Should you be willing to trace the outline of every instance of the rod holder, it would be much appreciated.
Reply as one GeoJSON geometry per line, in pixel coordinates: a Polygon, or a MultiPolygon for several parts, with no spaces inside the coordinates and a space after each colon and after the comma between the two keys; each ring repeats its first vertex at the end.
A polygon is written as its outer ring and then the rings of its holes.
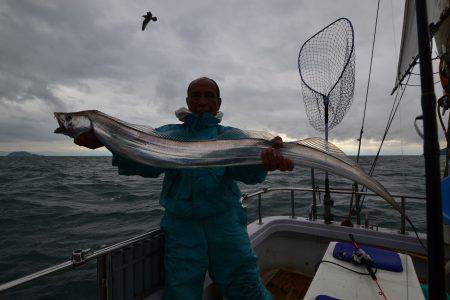
{"type": "Polygon", "coordinates": [[[86,261],[86,255],[92,253],[91,249],[90,248],[88,249],[79,249],[73,250],[71,258],[71,260],[74,266],[78,266],[84,264],[86,261]]]}
{"type": "Polygon", "coordinates": [[[367,230],[369,227],[369,215],[368,211],[365,211],[364,218],[364,226],[367,230]]]}

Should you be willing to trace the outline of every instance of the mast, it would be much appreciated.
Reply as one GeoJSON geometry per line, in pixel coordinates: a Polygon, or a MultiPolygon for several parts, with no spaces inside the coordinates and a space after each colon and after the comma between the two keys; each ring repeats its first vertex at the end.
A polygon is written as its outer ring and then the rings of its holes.
{"type": "MultiPolygon", "coordinates": [[[[450,87],[448,82],[450,63],[450,55],[449,51],[450,41],[450,9],[448,8],[442,12],[440,20],[430,28],[434,34],[436,49],[440,58],[439,69],[439,77],[444,95],[438,100],[438,113],[440,116],[440,109],[442,106],[442,116],[449,107],[449,98],[450,87]]],[[[446,156],[444,173],[443,177],[447,177],[449,174],[450,146],[450,113],[447,123],[447,128],[443,127],[444,134],[446,135],[446,156]]],[[[442,122],[441,116],[440,119],[442,122]]]]}
{"type": "Polygon", "coordinates": [[[445,277],[442,209],[440,179],[439,158],[439,148],[437,132],[436,109],[436,99],[434,91],[431,57],[430,36],[428,23],[427,8],[425,0],[415,0],[416,11],[419,58],[420,63],[421,95],[421,101],[423,113],[424,141],[425,172],[426,176],[427,239],[428,253],[428,263],[429,299],[445,299],[445,277]]]}

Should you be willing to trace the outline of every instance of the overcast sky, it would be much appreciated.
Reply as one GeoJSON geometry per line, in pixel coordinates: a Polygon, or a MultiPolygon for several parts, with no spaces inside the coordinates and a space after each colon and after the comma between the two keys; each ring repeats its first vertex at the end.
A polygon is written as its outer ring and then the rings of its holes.
{"type": "MultiPolygon", "coordinates": [[[[133,123],[145,124],[155,127],[165,124],[178,122],[174,115],[176,109],[185,105],[186,87],[191,80],[200,76],[212,77],[219,83],[222,97],[223,124],[247,129],[266,130],[293,139],[322,135],[311,127],[305,114],[297,63],[300,46],[312,34],[339,17],[347,17],[353,22],[355,33],[356,61],[356,84],[353,104],[341,123],[330,132],[331,140],[349,154],[355,153],[362,118],[377,0],[337,1],[311,1],[288,0],[266,1],[185,1],[163,0],[147,1],[91,0],[87,1],[1,0],[0,5],[0,152],[23,150],[50,154],[106,154],[104,148],[94,151],[75,146],[70,138],[52,133],[57,125],[52,113],[56,111],[73,111],[96,109],[133,123]],[[158,19],[157,23],[150,23],[145,32],[141,31],[141,16],[150,9],[158,19]]],[[[403,1],[382,0],[362,152],[367,155],[375,152],[384,129],[393,99],[390,95],[394,83],[403,17],[403,1]]],[[[394,122],[383,153],[422,154],[421,141],[413,129],[414,118],[421,113],[419,88],[407,88],[399,114],[394,122]]],[[[412,78],[410,83],[418,83],[418,78],[412,78]]],[[[442,93],[438,86],[437,95],[442,93]]]]}

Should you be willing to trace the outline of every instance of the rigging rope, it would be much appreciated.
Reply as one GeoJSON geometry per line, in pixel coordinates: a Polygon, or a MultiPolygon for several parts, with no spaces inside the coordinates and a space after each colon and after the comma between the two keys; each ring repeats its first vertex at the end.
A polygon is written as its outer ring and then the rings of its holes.
{"type": "MultiPolygon", "coordinates": [[[[412,75],[420,76],[420,73],[412,72],[409,73],[412,75]]],[[[439,74],[439,71],[435,72],[433,72],[433,75],[439,74]]]]}
{"type": "MultiPolygon", "coordinates": [[[[402,91],[399,98],[399,91],[401,88],[401,86],[399,90],[398,88],[396,93],[388,119],[384,133],[379,147],[376,155],[373,161],[369,172],[369,176],[372,176],[381,151],[381,149],[383,145],[387,135],[400,103],[403,97],[406,87],[403,87],[402,91]]],[[[358,210],[356,213],[359,214],[362,209],[364,203],[365,197],[363,194],[361,202],[359,205],[358,210]]],[[[408,79],[407,77],[406,83],[408,83],[411,76],[411,74],[409,74],[408,79]]],[[[363,192],[367,189],[363,186],[360,191],[363,192]]],[[[356,206],[356,201],[355,204],[356,206]]]]}
{"type": "Polygon", "coordinates": [[[390,0],[391,16],[391,21],[393,33],[393,38],[394,38],[393,42],[394,52],[394,57],[398,57],[397,52],[397,38],[394,22],[394,13],[393,4],[393,0],[390,0]]]}
{"type": "MultiPolygon", "coordinates": [[[[408,86],[415,87],[419,87],[422,85],[418,84],[410,84],[404,83],[406,84],[399,84],[402,86],[408,86]]],[[[434,82],[433,83],[433,84],[437,84],[441,82],[439,80],[434,82]]]]}
{"type": "MultiPolygon", "coordinates": [[[[403,83],[403,89],[398,99],[399,89],[397,89],[397,93],[394,100],[388,120],[383,137],[376,155],[369,171],[369,175],[372,176],[381,151],[381,149],[386,137],[404,94],[405,91],[408,85],[409,80],[412,75],[417,75],[414,73],[412,68],[409,73],[405,85],[403,83]]],[[[359,161],[361,144],[362,142],[362,137],[364,130],[365,119],[368,96],[368,91],[369,91],[371,75],[373,56],[377,26],[379,12],[380,0],[378,0],[375,24],[371,54],[371,58],[370,62],[369,73],[367,84],[364,109],[362,122],[360,134],[358,141],[358,145],[357,162],[359,161]]],[[[422,242],[415,227],[411,221],[407,216],[406,218],[407,222],[409,223],[422,247],[427,253],[427,248],[422,242]]],[[[362,209],[365,199],[365,195],[363,195],[363,198],[358,208],[357,214],[359,214],[362,209]]],[[[350,204],[350,209],[349,214],[351,214],[353,210],[352,207],[353,200],[350,204]]],[[[403,158],[403,140],[402,142],[401,148],[402,152],[402,160],[403,158]]],[[[395,38],[395,29],[394,24],[392,21],[394,36],[395,38]]],[[[394,50],[396,53],[396,48],[395,39],[394,40],[394,50]]],[[[361,191],[367,190],[366,188],[362,186],[361,191]]],[[[391,1],[391,10],[393,15],[392,0],[391,1]]],[[[359,201],[355,201],[355,208],[357,203],[359,201]]],[[[360,195],[355,195],[356,197],[360,197],[360,195]]],[[[385,297],[384,292],[382,295],[385,297]]],[[[400,89],[402,85],[399,85],[400,89]]]]}
{"type": "MultiPolygon", "coordinates": [[[[386,138],[391,125],[403,97],[405,90],[406,92],[406,87],[403,87],[400,97],[398,97],[399,93],[399,89],[397,89],[397,93],[394,99],[394,100],[388,120],[381,142],[376,155],[373,161],[369,172],[369,176],[372,176],[374,172],[376,164],[378,160],[380,152],[386,138]]],[[[362,198],[357,214],[359,214],[362,209],[364,203],[365,197],[363,194],[362,198]]],[[[365,188],[365,187],[361,187],[361,192],[363,192],[368,189],[365,188]]],[[[406,82],[407,84],[411,76],[411,74],[409,74],[408,78],[407,78],[406,82]]]]}
{"type": "Polygon", "coordinates": [[[406,176],[405,172],[404,155],[404,150],[403,129],[402,114],[402,110],[400,107],[399,114],[400,127],[401,135],[400,133],[401,151],[401,155],[402,169],[401,167],[402,172],[402,176],[403,186],[406,186],[406,176]]]}
{"type": "Polygon", "coordinates": [[[377,6],[376,17],[375,21],[373,39],[372,44],[371,55],[367,85],[366,89],[365,100],[363,115],[362,124],[358,141],[358,148],[357,157],[356,161],[358,162],[359,161],[361,145],[363,132],[364,131],[364,127],[366,112],[368,98],[368,94],[370,85],[371,74],[372,68],[374,49],[376,37],[378,18],[379,12],[380,0],[378,0],[377,6]]]}
{"type": "MultiPolygon", "coordinates": [[[[406,91],[406,87],[404,87],[401,92],[400,97],[398,97],[399,93],[396,94],[391,110],[385,130],[379,147],[376,155],[373,161],[369,172],[369,176],[372,176],[378,160],[381,149],[387,136],[389,130],[402,99],[405,91],[406,91]]],[[[361,208],[365,197],[363,195],[363,199],[360,206],[361,208]]],[[[408,82],[410,78],[410,75],[409,75],[406,82],[408,82]]],[[[362,191],[365,189],[363,186],[362,191]]]]}
{"type": "MultiPolygon", "coordinates": [[[[395,117],[395,115],[397,111],[403,97],[405,90],[406,92],[406,87],[404,87],[397,101],[397,97],[398,93],[397,93],[392,107],[391,110],[385,130],[378,150],[373,162],[372,163],[371,168],[368,175],[372,176],[378,160],[380,152],[386,138],[391,125],[395,117]]],[[[410,78],[410,74],[407,79],[406,83],[409,83],[408,82],[410,78]]]]}

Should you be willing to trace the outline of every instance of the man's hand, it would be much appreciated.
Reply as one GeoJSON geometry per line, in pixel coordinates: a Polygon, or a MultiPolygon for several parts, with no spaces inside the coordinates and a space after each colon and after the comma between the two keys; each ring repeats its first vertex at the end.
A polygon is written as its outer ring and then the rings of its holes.
{"type": "Polygon", "coordinates": [[[292,160],[278,153],[277,149],[282,148],[283,144],[281,137],[277,136],[272,140],[273,144],[273,148],[267,148],[261,152],[261,160],[264,168],[269,171],[279,170],[284,171],[292,171],[294,167],[294,164],[292,160]]]}
{"type": "Polygon", "coordinates": [[[83,146],[91,149],[95,149],[103,146],[103,144],[99,141],[95,135],[92,130],[81,134],[76,138],[74,139],[74,143],[80,146],[83,146]]]}

